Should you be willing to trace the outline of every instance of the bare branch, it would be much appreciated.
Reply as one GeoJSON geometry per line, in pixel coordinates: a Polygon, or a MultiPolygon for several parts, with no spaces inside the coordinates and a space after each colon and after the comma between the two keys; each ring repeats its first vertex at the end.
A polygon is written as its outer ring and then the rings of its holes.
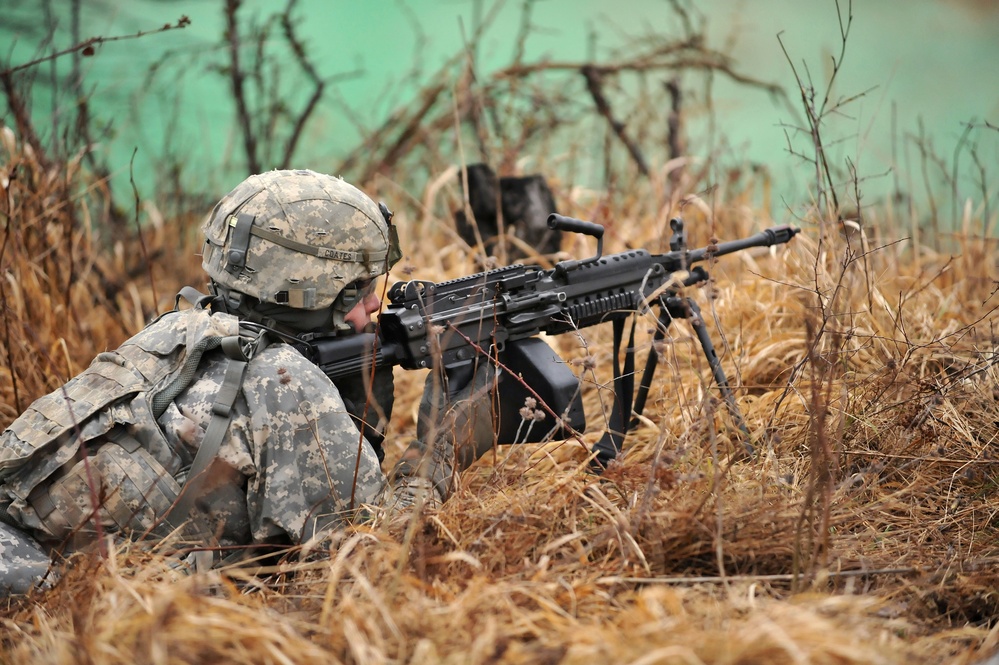
{"type": "Polygon", "coordinates": [[[240,57],[240,40],[238,24],[236,16],[242,0],[226,0],[225,14],[226,24],[226,36],[228,41],[230,62],[229,70],[230,82],[232,86],[233,96],[237,109],[237,115],[242,132],[244,149],[247,162],[247,168],[250,173],[258,173],[260,169],[256,138],[247,104],[244,83],[246,75],[242,69],[240,57]]]}
{"type": "Polygon", "coordinates": [[[154,30],[142,31],[132,34],[107,37],[94,36],[67,48],[16,66],[0,71],[0,76],[9,75],[28,69],[43,63],[57,59],[68,54],[78,52],[85,57],[95,56],[95,47],[108,43],[138,38],[167,31],[186,28],[192,21],[184,14],[175,24],[167,24],[160,28],[154,30]]]}
{"type": "Polygon", "coordinates": [[[602,89],[601,77],[594,67],[585,64],[580,71],[586,81],[587,87],[600,115],[605,118],[614,132],[625,146],[643,175],[649,176],[650,170],[644,156],[638,147],[628,136],[623,123],[613,117],[611,109],[602,89]]]}

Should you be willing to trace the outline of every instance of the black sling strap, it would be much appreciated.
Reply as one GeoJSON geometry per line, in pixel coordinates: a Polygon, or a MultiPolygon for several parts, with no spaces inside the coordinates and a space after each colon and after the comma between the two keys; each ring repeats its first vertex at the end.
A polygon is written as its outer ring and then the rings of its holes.
{"type": "Polygon", "coordinates": [[[634,342],[636,321],[633,319],[627,347],[625,349],[624,366],[622,372],[619,359],[625,319],[616,319],[613,323],[614,349],[613,354],[615,398],[608,427],[599,441],[594,444],[593,451],[597,453],[591,464],[592,469],[600,474],[619,453],[622,447],[630,422],[634,389],[634,342]]]}

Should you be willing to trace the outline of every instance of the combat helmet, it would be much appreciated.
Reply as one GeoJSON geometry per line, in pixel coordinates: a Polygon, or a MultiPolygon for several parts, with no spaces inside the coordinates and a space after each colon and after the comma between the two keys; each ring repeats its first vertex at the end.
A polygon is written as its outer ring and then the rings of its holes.
{"type": "Polygon", "coordinates": [[[395,228],[391,223],[391,213],[344,179],[307,170],[276,170],[249,177],[221,199],[203,225],[204,237],[203,268],[211,279],[210,289],[221,297],[227,311],[270,324],[277,322],[299,331],[323,327],[344,327],[343,317],[363,295],[366,283],[389,270],[401,255],[395,228]]]}

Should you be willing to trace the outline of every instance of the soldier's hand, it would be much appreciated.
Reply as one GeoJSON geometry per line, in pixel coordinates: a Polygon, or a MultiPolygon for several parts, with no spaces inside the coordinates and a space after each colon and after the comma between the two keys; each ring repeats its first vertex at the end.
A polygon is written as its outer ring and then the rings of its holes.
{"type": "Polygon", "coordinates": [[[466,468],[494,445],[497,428],[493,401],[498,372],[492,363],[484,361],[475,365],[470,364],[448,374],[446,395],[441,380],[432,373],[428,378],[420,406],[417,435],[423,442],[435,441],[435,446],[452,452],[452,460],[458,470],[466,468]]]}

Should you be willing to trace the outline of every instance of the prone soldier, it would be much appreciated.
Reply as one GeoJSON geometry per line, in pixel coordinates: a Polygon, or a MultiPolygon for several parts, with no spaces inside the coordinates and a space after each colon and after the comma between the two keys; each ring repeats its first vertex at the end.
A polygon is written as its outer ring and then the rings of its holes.
{"type": "Polygon", "coordinates": [[[488,410],[495,371],[487,365],[450,380],[446,405],[441,380],[431,373],[421,402],[417,436],[390,475],[381,469],[381,440],[392,403],[391,368],[378,369],[373,392],[357,380],[336,385],[302,353],[297,341],[364,331],[380,306],[376,284],[402,255],[388,210],[342,179],[306,170],[284,170],[251,176],[222,198],[204,223],[203,267],[210,280],[207,296],[187,287],[180,294],[193,305],[165,313],[114,351],[98,355],[86,370],[52,393],[37,400],[0,436],[0,593],[24,593],[44,575],[52,559],[81,550],[102,537],[179,537],[218,553],[243,547],[299,545],[342,527],[365,506],[407,508],[419,500],[437,504],[447,499],[455,473],[489,450],[495,438],[488,410]]]}

